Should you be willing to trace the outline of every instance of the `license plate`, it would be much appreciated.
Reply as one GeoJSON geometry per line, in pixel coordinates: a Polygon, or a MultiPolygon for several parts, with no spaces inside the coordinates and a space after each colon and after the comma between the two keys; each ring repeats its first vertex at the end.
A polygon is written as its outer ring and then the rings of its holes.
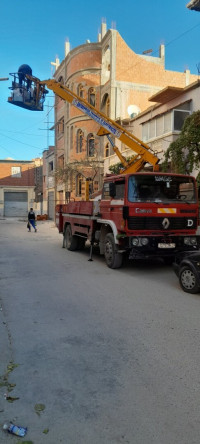
{"type": "Polygon", "coordinates": [[[175,248],[176,244],[174,243],[158,243],[158,248],[163,248],[164,249],[171,248],[175,248]]]}

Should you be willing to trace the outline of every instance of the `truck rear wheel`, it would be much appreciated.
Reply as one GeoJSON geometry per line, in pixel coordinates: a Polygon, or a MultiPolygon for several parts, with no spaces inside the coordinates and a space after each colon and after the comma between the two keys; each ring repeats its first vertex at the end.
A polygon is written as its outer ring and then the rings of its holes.
{"type": "Polygon", "coordinates": [[[67,225],[65,232],[64,239],[64,247],[68,249],[70,251],[74,251],[78,249],[78,240],[76,236],[72,235],[71,225],[67,225]]]}
{"type": "Polygon", "coordinates": [[[104,254],[107,266],[112,269],[119,268],[121,267],[123,258],[122,254],[117,252],[117,248],[114,241],[114,237],[112,233],[108,233],[105,237],[104,250],[104,254]]]}
{"type": "Polygon", "coordinates": [[[77,247],[79,250],[83,250],[84,249],[86,240],[83,238],[77,236],[77,247]]]}

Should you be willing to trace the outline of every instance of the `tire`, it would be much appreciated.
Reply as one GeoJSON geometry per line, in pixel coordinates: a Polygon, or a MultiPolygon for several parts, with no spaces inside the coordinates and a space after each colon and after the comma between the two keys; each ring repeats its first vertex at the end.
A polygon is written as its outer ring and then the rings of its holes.
{"type": "Polygon", "coordinates": [[[198,282],[197,274],[196,274],[187,264],[180,269],[179,275],[179,279],[180,285],[183,290],[188,293],[194,294],[199,292],[200,290],[200,288],[198,282]]]}
{"type": "Polygon", "coordinates": [[[78,241],[77,237],[72,235],[71,225],[67,225],[64,236],[64,240],[63,245],[64,243],[64,248],[65,248],[70,251],[74,251],[78,249],[78,241]]]}
{"type": "Polygon", "coordinates": [[[84,249],[86,240],[83,238],[77,236],[77,248],[78,250],[82,250],[84,249]]]}
{"type": "Polygon", "coordinates": [[[120,268],[122,264],[123,258],[122,254],[121,254],[117,252],[117,248],[114,241],[114,237],[113,234],[109,233],[105,236],[104,249],[104,254],[107,266],[112,269],[120,268]]]}

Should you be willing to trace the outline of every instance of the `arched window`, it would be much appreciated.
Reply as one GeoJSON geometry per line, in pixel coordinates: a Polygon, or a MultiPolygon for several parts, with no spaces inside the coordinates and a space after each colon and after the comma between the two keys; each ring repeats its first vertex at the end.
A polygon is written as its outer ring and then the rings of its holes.
{"type": "Polygon", "coordinates": [[[95,89],[93,88],[89,88],[88,93],[88,101],[91,105],[95,107],[96,100],[96,96],[95,89]]]}
{"type": "Polygon", "coordinates": [[[79,153],[81,153],[83,148],[83,132],[80,128],[77,132],[77,148],[76,152],[79,153]]]}
{"type": "Polygon", "coordinates": [[[82,98],[83,98],[83,91],[84,93],[83,89],[83,85],[81,84],[79,84],[77,88],[77,95],[82,98]]]}
{"type": "Polygon", "coordinates": [[[107,97],[106,104],[106,114],[109,118],[110,112],[110,101],[109,97],[107,97]]]}
{"type": "Polygon", "coordinates": [[[105,114],[109,117],[110,113],[110,99],[108,94],[106,93],[103,97],[101,104],[101,109],[104,113],[105,114]]]}
{"type": "Polygon", "coordinates": [[[73,148],[73,126],[71,126],[70,131],[70,150],[74,149],[73,148]]]}
{"type": "Polygon", "coordinates": [[[104,155],[105,157],[109,157],[110,152],[109,143],[107,143],[105,147],[105,151],[104,155]]]}
{"type": "Polygon", "coordinates": [[[64,80],[62,76],[61,75],[58,79],[58,82],[62,84],[63,85],[64,84],[64,80]]]}
{"type": "Polygon", "coordinates": [[[93,134],[92,133],[88,135],[87,140],[87,156],[90,157],[94,157],[95,153],[95,139],[93,134]]]}
{"type": "Polygon", "coordinates": [[[81,196],[82,192],[82,188],[83,176],[80,174],[79,173],[76,177],[76,196],[81,196]]]}

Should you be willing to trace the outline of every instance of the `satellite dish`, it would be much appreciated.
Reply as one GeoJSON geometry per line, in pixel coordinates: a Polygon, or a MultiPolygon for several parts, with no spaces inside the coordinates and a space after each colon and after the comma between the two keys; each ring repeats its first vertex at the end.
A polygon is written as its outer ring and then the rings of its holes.
{"type": "Polygon", "coordinates": [[[133,117],[139,114],[141,111],[139,107],[135,105],[129,105],[127,109],[129,116],[129,117],[133,117]]]}

